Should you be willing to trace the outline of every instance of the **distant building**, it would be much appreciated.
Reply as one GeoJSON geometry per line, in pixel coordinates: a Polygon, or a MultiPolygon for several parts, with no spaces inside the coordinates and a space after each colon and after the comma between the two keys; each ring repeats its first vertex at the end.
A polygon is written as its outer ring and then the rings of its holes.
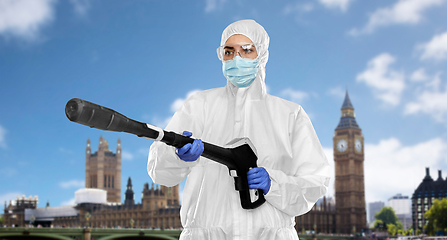
{"type": "Polygon", "coordinates": [[[3,218],[4,218],[2,223],[8,226],[23,226],[23,225],[25,221],[25,209],[35,209],[37,206],[38,202],[38,198],[36,195],[35,197],[29,196],[27,199],[24,195],[21,197],[17,196],[16,200],[10,200],[9,204],[5,201],[4,211],[3,218]]]}
{"type": "Polygon", "coordinates": [[[369,212],[368,210],[369,216],[369,223],[371,223],[375,222],[375,214],[379,212],[385,205],[385,203],[380,201],[376,201],[378,202],[373,202],[369,203],[369,212]]]}
{"type": "Polygon", "coordinates": [[[299,233],[303,233],[307,231],[315,231],[315,229],[317,233],[336,233],[336,218],[335,203],[333,198],[329,198],[323,197],[318,200],[317,202],[309,212],[303,215],[296,217],[296,223],[295,228],[299,233]]]}
{"type": "Polygon", "coordinates": [[[319,233],[333,233],[350,234],[367,230],[367,226],[364,181],[364,141],[362,132],[356,121],[355,116],[354,109],[349,97],[347,91],[341,109],[341,117],[334,134],[333,141],[335,169],[335,200],[323,198],[318,201],[309,212],[303,215],[296,217],[296,223],[295,227],[298,232],[309,231],[315,230],[319,233]]]}
{"type": "Polygon", "coordinates": [[[116,150],[116,154],[109,150],[107,141],[101,136],[99,141],[98,150],[94,154],[91,150],[90,139],[87,140],[86,153],[85,185],[85,188],[93,188],[102,189],[107,191],[107,202],[112,202],[121,203],[121,149],[121,141],[118,139],[116,150]]]}
{"type": "Polygon", "coordinates": [[[442,179],[442,173],[440,169],[438,172],[438,178],[435,182],[430,175],[429,168],[426,168],[426,176],[420,184],[415,191],[412,196],[412,215],[413,229],[418,229],[423,230],[423,226],[426,224],[426,220],[424,216],[425,212],[431,207],[435,199],[447,198],[447,180],[442,179]]]}
{"type": "Polygon", "coordinates": [[[398,219],[403,225],[404,230],[408,229],[411,225],[412,223],[411,212],[411,208],[410,201],[408,196],[403,196],[400,194],[398,194],[394,196],[390,198],[389,197],[388,204],[391,208],[392,207],[398,219]]]}
{"type": "Polygon", "coordinates": [[[361,231],[367,228],[365,195],[364,172],[364,138],[361,129],[356,121],[354,109],[347,91],[345,97],[341,110],[341,117],[338,125],[335,131],[333,139],[333,150],[335,166],[335,189],[336,211],[336,225],[337,233],[341,233],[348,234],[361,231]]]}
{"type": "Polygon", "coordinates": [[[87,225],[87,216],[89,227],[119,227],[158,228],[162,229],[175,228],[181,228],[180,215],[179,186],[169,187],[153,185],[150,189],[148,183],[145,184],[142,193],[141,203],[135,204],[133,188],[131,178],[128,179],[124,203],[121,203],[121,145],[119,139],[116,154],[110,151],[106,140],[100,137],[98,151],[92,154],[91,151],[90,140],[87,141],[86,156],[86,188],[75,192],[75,206],[49,207],[48,203],[46,208],[37,208],[38,200],[37,196],[28,198],[22,197],[10,202],[8,206],[5,201],[4,218],[4,224],[10,226],[25,226],[29,224],[47,226],[83,227],[87,225]]]}
{"type": "Polygon", "coordinates": [[[75,201],[76,205],[72,206],[53,207],[37,208],[38,200],[37,196],[26,198],[23,196],[14,201],[10,201],[8,206],[5,202],[4,220],[4,224],[10,226],[25,226],[31,224],[44,226],[48,227],[52,225],[62,227],[82,227],[87,225],[87,215],[90,215],[88,224],[92,227],[106,227],[108,228],[119,227],[158,228],[163,229],[172,228],[181,229],[180,216],[180,210],[178,185],[171,188],[162,186],[149,188],[149,185],[146,183],[143,190],[142,203],[135,204],[133,197],[133,192],[130,178],[129,177],[127,188],[125,203],[111,203],[106,201],[107,191],[99,189],[81,189],[75,192],[75,201]]]}

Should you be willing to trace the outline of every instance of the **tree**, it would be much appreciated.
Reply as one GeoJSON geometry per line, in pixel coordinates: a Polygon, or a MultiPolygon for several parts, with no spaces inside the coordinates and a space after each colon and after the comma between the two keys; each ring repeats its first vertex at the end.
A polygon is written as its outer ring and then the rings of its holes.
{"type": "Polygon", "coordinates": [[[411,226],[408,230],[407,228],[407,231],[404,231],[403,234],[405,236],[409,236],[413,235],[413,229],[411,226]]]}
{"type": "Polygon", "coordinates": [[[386,228],[385,227],[382,220],[375,220],[374,223],[374,227],[372,228],[377,229],[378,229],[382,230],[386,228]]]}
{"type": "Polygon", "coordinates": [[[387,229],[390,236],[395,236],[398,230],[396,225],[392,224],[387,224],[387,229]]]}
{"type": "Polygon", "coordinates": [[[403,226],[402,222],[398,221],[396,224],[397,229],[399,230],[403,230],[404,227],[403,226]]]}
{"type": "Polygon", "coordinates": [[[430,208],[424,215],[425,219],[429,221],[428,222],[424,228],[426,229],[428,234],[430,235],[434,235],[436,231],[447,231],[447,199],[443,198],[442,200],[435,199],[434,203],[433,204],[430,208]]]}
{"type": "Polygon", "coordinates": [[[379,212],[375,214],[375,218],[376,220],[380,220],[386,224],[390,224],[397,225],[398,219],[394,211],[391,207],[383,207],[379,212]]]}
{"type": "Polygon", "coordinates": [[[418,228],[416,231],[416,235],[421,235],[422,233],[422,231],[418,228]]]}

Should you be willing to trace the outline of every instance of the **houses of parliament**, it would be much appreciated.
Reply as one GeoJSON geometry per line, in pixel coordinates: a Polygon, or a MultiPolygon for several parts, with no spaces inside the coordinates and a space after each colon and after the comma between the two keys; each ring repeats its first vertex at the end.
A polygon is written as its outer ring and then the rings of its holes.
{"type": "MultiPolygon", "coordinates": [[[[30,223],[36,224],[62,226],[84,226],[88,224],[93,227],[117,227],[158,228],[162,229],[171,228],[181,228],[180,217],[179,186],[168,187],[145,184],[142,191],[141,203],[135,203],[132,181],[128,177],[124,202],[121,201],[121,156],[122,152],[120,139],[118,140],[115,154],[109,149],[108,142],[101,137],[97,151],[93,153],[90,145],[91,141],[87,140],[86,152],[85,189],[80,189],[75,194],[76,206],[53,207],[37,208],[38,197],[19,197],[14,201],[10,201],[9,205],[5,202],[4,224],[23,226],[30,223]]],[[[366,229],[366,217],[364,179],[364,141],[362,132],[355,118],[354,108],[347,92],[341,108],[341,116],[333,137],[333,148],[335,167],[335,200],[324,197],[306,214],[296,217],[296,223],[295,227],[298,232],[305,230],[312,230],[323,233],[351,234],[366,229]]]]}

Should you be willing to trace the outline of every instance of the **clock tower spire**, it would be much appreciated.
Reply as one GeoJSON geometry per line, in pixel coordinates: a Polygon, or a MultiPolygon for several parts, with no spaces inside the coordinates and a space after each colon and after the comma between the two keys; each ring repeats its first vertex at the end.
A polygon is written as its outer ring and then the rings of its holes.
{"type": "Polygon", "coordinates": [[[363,145],[364,141],[362,132],[356,121],[355,117],[354,108],[351,102],[347,90],[341,110],[341,117],[333,138],[334,148],[335,174],[336,224],[336,228],[339,233],[352,233],[359,232],[363,229],[366,229],[366,216],[364,182],[364,150],[363,145]]]}

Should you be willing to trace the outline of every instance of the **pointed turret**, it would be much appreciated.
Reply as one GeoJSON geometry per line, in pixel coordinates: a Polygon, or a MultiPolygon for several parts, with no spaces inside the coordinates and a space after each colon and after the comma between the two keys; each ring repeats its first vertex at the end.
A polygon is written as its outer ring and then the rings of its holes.
{"type": "Polygon", "coordinates": [[[348,91],[346,91],[346,93],[344,101],[341,110],[341,118],[336,130],[349,128],[354,129],[359,129],[359,127],[356,121],[355,117],[354,108],[350,100],[348,93],[348,91]]]}
{"type": "Polygon", "coordinates": [[[134,192],[133,192],[131,179],[130,177],[128,178],[127,189],[125,195],[125,205],[134,205],[134,192]]]}
{"type": "Polygon", "coordinates": [[[347,90],[345,96],[345,97],[342,107],[342,109],[352,109],[352,110],[354,109],[349,97],[348,92],[347,90]]]}
{"type": "Polygon", "coordinates": [[[91,144],[90,139],[87,140],[86,153],[87,155],[91,154],[91,144]]]}
{"type": "Polygon", "coordinates": [[[121,141],[119,138],[117,142],[116,153],[120,155],[121,155],[121,151],[122,149],[121,145],[121,141]]]}
{"type": "Polygon", "coordinates": [[[430,171],[429,168],[426,168],[426,175],[424,179],[422,180],[425,182],[432,182],[433,180],[430,175],[430,171]]]}
{"type": "Polygon", "coordinates": [[[100,140],[99,144],[98,151],[109,151],[108,145],[108,141],[106,140],[101,136],[100,135],[100,140]]]}
{"type": "Polygon", "coordinates": [[[440,170],[438,170],[438,177],[437,182],[441,182],[445,180],[442,178],[442,171],[440,170]]]}

